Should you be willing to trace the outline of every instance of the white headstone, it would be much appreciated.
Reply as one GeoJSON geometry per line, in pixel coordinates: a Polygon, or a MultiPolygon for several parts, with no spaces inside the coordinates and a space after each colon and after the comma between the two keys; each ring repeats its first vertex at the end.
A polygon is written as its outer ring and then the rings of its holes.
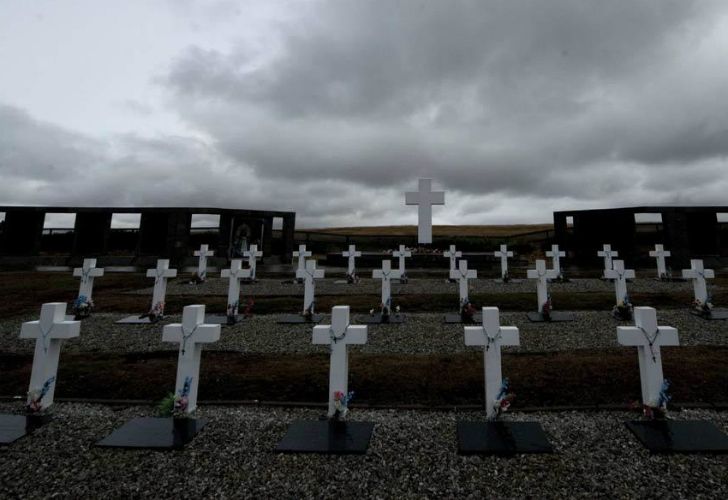
{"type": "Polygon", "coordinates": [[[657,273],[659,279],[667,275],[666,260],[665,258],[671,256],[671,252],[664,250],[664,246],[661,244],[655,244],[655,250],[649,252],[650,257],[653,257],[657,259],[657,273]]]}
{"type": "Polygon", "coordinates": [[[237,316],[239,307],[240,285],[240,280],[245,279],[249,279],[251,276],[251,270],[242,267],[242,259],[233,259],[230,265],[230,269],[221,270],[221,278],[229,278],[227,305],[227,316],[237,316]]]}
{"type": "Polygon", "coordinates": [[[501,275],[502,279],[505,279],[508,273],[508,258],[514,255],[512,251],[508,251],[507,245],[500,245],[500,250],[494,253],[495,257],[500,258],[501,266],[501,275]]]}
{"type": "Polygon", "coordinates": [[[382,270],[373,270],[372,275],[373,279],[382,279],[381,292],[381,302],[384,307],[391,308],[391,280],[400,278],[399,270],[391,270],[391,260],[382,260],[382,270]]]}
{"type": "Polygon", "coordinates": [[[557,278],[561,273],[560,258],[566,256],[565,252],[559,250],[559,245],[553,244],[551,250],[546,252],[546,256],[552,258],[552,268],[557,274],[557,278]]]}
{"type": "Polygon", "coordinates": [[[250,249],[242,254],[248,259],[248,265],[250,269],[251,273],[251,279],[255,281],[256,277],[257,259],[263,255],[263,251],[258,251],[257,245],[250,245],[250,249]]]}
{"type": "Polygon", "coordinates": [[[186,413],[192,413],[196,408],[197,397],[199,384],[199,374],[202,348],[201,344],[217,342],[220,337],[221,325],[204,324],[205,314],[205,305],[190,305],[183,308],[182,324],[177,323],[164,326],[163,331],[163,342],[176,342],[180,344],[178,359],[175,395],[187,397],[186,413]]]}
{"type": "Polygon", "coordinates": [[[297,259],[297,265],[296,272],[297,274],[303,271],[305,267],[306,258],[312,256],[311,252],[306,250],[306,245],[299,245],[299,249],[293,252],[293,257],[297,259]]]}
{"type": "Polygon", "coordinates": [[[691,269],[686,269],[682,271],[683,278],[690,279],[692,280],[694,289],[694,297],[696,301],[700,301],[701,304],[705,304],[708,300],[708,295],[706,279],[713,279],[715,276],[713,269],[704,269],[703,261],[699,259],[693,259],[691,262],[691,269]]]}
{"type": "Polygon", "coordinates": [[[615,287],[616,305],[625,300],[628,295],[627,288],[627,279],[635,279],[635,270],[626,270],[624,264],[624,260],[613,260],[613,268],[609,270],[605,270],[605,278],[615,280],[615,287]]]}
{"type": "Polygon", "coordinates": [[[613,269],[613,259],[618,256],[618,252],[611,249],[611,244],[604,244],[603,249],[597,252],[598,256],[603,258],[604,262],[604,272],[605,278],[608,271],[613,269]]]}
{"type": "Polygon", "coordinates": [[[92,299],[94,278],[104,276],[104,268],[96,268],[96,259],[84,259],[83,264],[81,268],[75,268],[73,272],[73,277],[81,277],[78,297],[86,297],[87,301],[92,299]]]}
{"type": "Polygon", "coordinates": [[[399,266],[398,270],[400,274],[400,277],[405,277],[406,275],[405,259],[412,256],[412,253],[406,249],[405,245],[400,245],[398,250],[392,253],[393,257],[397,257],[399,260],[399,266]]]}
{"type": "Polygon", "coordinates": [[[201,244],[200,249],[194,252],[194,256],[199,257],[198,262],[198,266],[197,275],[203,282],[206,278],[207,270],[207,258],[214,256],[214,251],[210,251],[208,244],[201,244]]]}
{"type": "Polygon", "coordinates": [[[365,344],[367,340],[367,326],[350,325],[350,306],[334,306],[332,310],[331,325],[318,325],[313,328],[313,344],[324,344],[330,346],[329,404],[328,411],[329,418],[335,414],[335,401],[334,396],[336,392],[342,392],[345,396],[348,392],[348,345],[357,344],[365,344]]]}
{"type": "Polygon", "coordinates": [[[303,314],[305,315],[307,312],[314,313],[315,296],[315,280],[324,278],[326,272],[322,269],[316,269],[316,260],[308,260],[303,271],[297,273],[296,277],[304,280],[304,303],[303,314]]]}
{"type": "Polygon", "coordinates": [[[423,244],[432,244],[432,205],[445,205],[445,192],[432,192],[432,179],[419,179],[417,192],[409,192],[405,193],[405,201],[406,205],[418,205],[418,243],[423,244]]]}
{"type": "Polygon", "coordinates": [[[465,345],[472,346],[484,346],[485,391],[486,413],[488,418],[492,418],[496,412],[494,405],[502,384],[501,355],[501,345],[519,345],[519,331],[517,327],[501,327],[499,320],[499,309],[495,307],[482,307],[482,313],[483,321],[482,326],[464,327],[465,337],[465,345]]]}
{"type": "Polygon", "coordinates": [[[348,251],[345,251],[341,254],[348,259],[347,272],[348,275],[353,275],[355,272],[355,261],[356,257],[359,257],[363,254],[359,251],[356,251],[355,245],[349,245],[348,251]]]}
{"type": "Polygon", "coordinates": [[[34,402],[34,397],[39,410],[48,408],[53,403],[60,352],[63,339],[78,337],[80,333],[80,321],[66,321],[66,303],[47,303],[42,305],[40,319],[36,321],[26,322],[21,325],[20,339],[36,339],[28,397],[27,401],[29,405],[34,402]]]}
{"type": "Polygon", "coordinates": [[[450,272],[450,279],[454,280],[458,280],[459,286],[460,305],[462,306],[467,303],[469,296],[469,291],[468,280],[477,278],[477,270],[468,270],[468,265],[467,260],[462,259],[458,262],[459,268],[450,272]]]}
{"type": "Polygon", "coordinates": [[[154,289],[153,287],[152,309],[159,311],[159,314],[163,314],[166,295],[167,279],[176,277],[177,273],[177,269],[169,269],[169,259],[158,259],[156,269],[148,269],[146,276],[155,278],[154,289]]]}
{"type": "Polygon", "coordinates": [[[643,403],[650,406],[657,406],[664,379],[662,370],[660,346],[679,346],[677,329],[670,327],[662,327],[657,325],[656,310],[650,307],[636,307],[634,311],[636,327],[617,327],[618,342],[622,345],[629,346],[637,346],[638,350],[642,395],[643,403]]]}
{"type": "Polygon", "coordinates": [[[527,277],[530,279],[537,279],[537,290],[538,312],[543,312],[543,307],[548,299],[548,280],[557,278],[559,274],[556,270],[551,269],[547,271],[545,260],[536,260],[536,270],[527,270],[527,277]]]}
{"type": "Polygon", "coordinates": [[[444,252],[443,251],[443,256],[449,259],[449,271],[451,272],[456,270],[456,263],[458,258],[462,257],[462,252],[456,250],[456,245],[450,245],[449,250],[444,252]]]}

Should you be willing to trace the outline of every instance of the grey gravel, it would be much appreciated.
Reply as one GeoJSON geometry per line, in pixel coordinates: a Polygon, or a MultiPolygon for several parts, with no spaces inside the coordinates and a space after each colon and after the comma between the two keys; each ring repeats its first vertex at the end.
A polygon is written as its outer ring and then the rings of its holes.
{"type": "MultiPolygon", "coordinates": [[[[530,323],[524,312],[501,312],[501,324],[519,326],[521,343],[520,347],[505,347],[505,351],[524,352],[561,351],[576,349],[619,347],[616,340],[616,326],[630,323],[615,321],[607,311],[576,311],[574,323],[530,323]]],[[[443,325],[443,314],[423,314],[406,314],[408,320],[402,325],[370,325],[367,345],[351,347],[358,352],[374,354],[446,354],[470,351],[474,348],[464,346],[462,325],[443,325]]],[[[311,344],[312,325],[277,325],[278,315],[257,316],[231,327],[223,326],[220,342],[203,346],[206,350],[235,351],[250,353],[316,353],[327,352],[325,346],[311,344]]],[[[96,314],[82,322],[81,337],[65,341],[63,352],[68,353],[171,351],[178,350],[178,344],[161,342],[162,325],[118,325],[113,322],[125,315],[96,314]]],[[[678,328],[681,345],[728,345],[728,321],[706,321],[692,315],[686,310],[658,310],[659,324],[678,328]]],[[[0,352],[32,354],[34,347],[34,341],[18,339],[22,319],[0,321],[0,352]]],[[[179,316],[169,316],[165,322],[181,321],[179,316]]],[[[353,322],[363,316],[354,314],[353,322]]]]}
{"type": "MultiPolygon", "coordinates": [[[[352,410],[352,419],[375,422],[375,430],[368,453],[363,456],[284,455],[272,451],[294,419],[316,419],[321,412],[315,409],[228,407],[199,407],[198,416],[209,419],[209,424],[184,450],[171,452],[95,448],[92,444],[133,417],[151,415],[150,407],[119,408],[97,405],[57,404],[54,421],[11,446],[0,449],[0,497],[77,498],[106,496],[112,498],[129,497],[362,498],[485,497],[508,498],[616,497],[725,498],[727,493],[728,456],[694,455],[650,455],[622,424],[635,415],[622,412],[583,413],[579,412],[509,413],[506,419],[540,421],[557,451],[551,455],[521,455],[511,458],[458,456],[456,445],[456,421],[483,419],[481,412],[364,410],[352,410]]],[[[672,415],[675,419],[707,419],[728,432],[728,412],[690,410],[672,415]]],[[[3,404],[1,410],[14,410],[15,405],[3,404]]]]}
{"type": "MultiPolygon", "coordinates": [[[[381,290],[381,281],[363,277],[358,284],[347,284],[343,278],[326,278],[316,281],[316,295],[378,295],[381,290]]],[[[392,282],[392,291],[393,295],[410,294],[452,293],[457,303],[458,285],[447,281],[447,273],[443,271],[443,279],[410,279],[407,284],[401,284],[396,281],[392,282]]],[[[285,283],[279,279],[261,279],[254,283],[241,285],[241,296],[303,296],[303,285],[296,283],[285,283]]],[[[211,277],[204,284],[192,285],[180,280],[173,280],[169,282],[167,291],[168,295],[210,295],[227,296],[228,281],[217,277],[211,277]]],[[[476,279],[469,282],[474,293],[531,293],[535,294],[536,286],[535,281],[524,279],[507,283],[499,283],[492,279],[476,279]]],[[[633,293],[673,293],[691,291],[693,286],[688,282],[663,282],[649,278],[635,280],[628,284],[628,290],[633,293]]],[[[614,284],[609,281],[594,279],[574,279],[564,283],[551,283],[552,290],[560,292],[614,292],[614,284]]],[[[128,293],[152,296],[152,286],[128,293]]],[[[718,289],[720,285],[712,285],[718,289]]]]}

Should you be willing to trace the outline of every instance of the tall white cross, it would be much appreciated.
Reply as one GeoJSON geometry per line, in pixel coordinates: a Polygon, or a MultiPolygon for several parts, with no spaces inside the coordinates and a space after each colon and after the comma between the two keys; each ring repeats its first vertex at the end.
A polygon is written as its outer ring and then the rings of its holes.
{"type": "Polygon", "coordinates": [[[565,257],[566,253],[559,250],[559,245],[556,244],[552,245],[551,250],[546,252],[546,256],[552,258],[552,268],[557,274],[557,278],[561,274],[560,257],[565,257]]]}
{"type": "Polygon", "coordinates": [[[296,272],[297,274],[303,271],[305,267],[306,258],[312,256],[312,252],[306,250],[306,245],[299,245],[298,250],[293,252],[293,257],[297,259],[297,267],[296,272]]]}
{"type": "Polygon", "coordinates": [[[508,273],[508,258],[514,255],[512,251],[508,251],[507,245],[500,245],[500,250],[493,253],[495,257],[500,258],[501,266],[501,276],[504,280],[508,273]]]}
{"type": "Polygon", "coordinates": [[[334,394],[341,391],[345,396],[348,392],[348,345],[357,344],[365,344],[367,340],[367,326],[350,325],[350,306],[334,306],[332,310],[332,316],[331,325],[320,325],[313,327],[312,344],[330,344],[329,408],[328,413],[329,418],[336,413],[334,394]]]}
{"type": "Polygon", "coordinates": [[[462,251],[456,251],[456,245],[450,245],[449,250],[444,252],[443,251],[443,256],[449,259],[449,271],[452,272],[456,270],[456,263],[458,258],[462,257],[462,251]]]}
{"type": "Polygon", "coordinates": [[[655,244],[655,250],[649,252],[649,256],[657,259],[657,273],[659,279],[667,275],[666,262],[666,257],[671,257],[671,252],[664,250],[664,246],[661,244],[655,244]]]}
{"type": "Polygon", "coordinates": [[[635,271],[630,269],[625,269],[624,260],[613,260],[613,268],[605,271],[605,278],[615,280],[615,287],[616,303],[619,304],[620,302],[625,300],[628,294],[627,289],[627,279],[635,279],[635,271]]]}
{"type": "Polygon", "coordinates": [[[308,260],[303,271],[297,273],[296,277],[304,280],[304,305],[303,312],[304,316],[309,311],[312,315],[314,311],[315,293],[315,280],[324,278],[326,272],[322,269],[316,269],[316,260],[308,260]]]}
{"type": "Polygon", "coordinates": [[[450,272],[450,280],[458,280],[459,284],[459,293],[461,306],[465,304],[468,300],[469,295],[468,280],[477,278],[477,270],[468,270],[468,265],[467,260],[462,259],[458,262],[459,268],[450,272]]]}
{"type": "Polygon", "coordinates": [[[153,289],[152,308],[158,308],[161,314],[163,314],[166,295],[167,279],[177,277],[177,270],[168,268],[170,261],[167,259],[158,259],[156,269],[148,269],[146,276],[155,278],[154,288],[153,289]]]}
{"type": "Polygon", "coordinates": [[[397,257],[399,260],[399,265],[398,270],[401,276],[406,276],[405,258],[412,256],[412,253],[406,249],[405,245],[400,245],[398,251],[395,251],[392,253],[393,257],[397,257]]]}
{"type": "Polygon", "coordinates": [[[642,397],[644,405],[657,406],[658,401],[664,379],[662,369],[660,346],[675,346],[679,345],[677,329],[670,327],[662,327],[657,325],[656,310],[650,307],[636,307],[634,311],[635,327],[629,327],[621,326],[617,327],[618,344],[629,346],[637,346],[640,371],[642,397]]]}
{"type": "Polygon", "coordinates": [[[353,275],[355,272],[355,261],[356,257],[359,257],[363,254],[359,251],[356,251],[355,245],[349,245],[349,250],[342,253],[343,256],[348,258],[347,273],[349,275],[353,275]]]}
{"type": "Polygon", "coordinates": [[[492,418],[496,412],[494,405],[502,384],[501,353],[501,345],[519,345],[519,329],[515,327],[506,327],[500,326],[499,317],[499,309],[495,307],[482,307],[482,313],[483,321],[482,326],[464,326],[465,346],[484,346],[484,369],[486,413],[488,418],[492,418]]]}
{"type": "Polygon", "coordinates": [[[409,192],[405,193],[405,205],[418,205],[418,243],[423,244],[432,244],[432,205],[445,205],[445,192],[432,192],[431,187],[432,183],[432,179],[424,179],[419,179],[417,192],[409,192]]]}
{"type": "Polygon", "coordinates": [[[243,256],[248,258],[248,265],[251,271],[251,279],[255,280],[256,278],[257,258],[262,257],[263,253],[262,251],[258,251],[257,245],[250,245],[249,250],[244,252],[243,256]]]}
{"type": "Polygon", "coordinates": [[[381,302],[383,306],[390,307],[391,305],[391,280],[400,278],[399,270],[391,270],[391,260],[382,260],[382,270],[377,269],[373,270],[372,275],[373,279],[382,279],[381,292],[381,302]]]}
{"type": "Polygon", "coordinates": [[[227,305],[227,312],[228,316],[237,316],[239,307],[240,285],[240,279],[249,279],[251,275],[251,270],[242,267],[242,259],[233,259],[231,261],[230,268],[221,271],[221,278],[229,278],[227,305]]]}
{"type": "Polygon", "coordinates": [[[537,289],[538,311],[539,313],[543,312],[543,307],[548,299],[548,280],[558,278],[558,272],[553,269],[546,269],[546,264],[545,260],[536,260],[536,270],[527,270],[527,277],[530,279],[537,279],[537,289]]]}
{"type": "Polygon", "coordinates": [[[214,256],[214,251],[210,251],[208,244],[201,244],[200,249],[194,252],[194,256],[199,257],[198,262],[198,266],[197,275],[203,282],[206,278],[207,270],[207,258],[214,256]]]}
{"type": "Polygon", "coordinates": [[[686,269],[682,271],[683,278],[692,279],[694,290],[694,298],[704,305],[708,300],[708,295],[706,279],[713,279],[715,276],[713,269],[704,269],[703,261],[699,259],[693,259],[691,262],[691,269],[686,269]]]}
{"type": "Polygon", "coordinates": [[[606,273],[613,268],[613,258],[618,256],[618,252],[611,249],[611,244],[603,244],[603,250],[598,251],[597,254],[599,257],[603,257],[604,263],[604,275],[606,278],[606,273]]]}
{"type": "Polygon", "coordinates": [[[66,303],[44,303],[42,307],[39,321],[23,322],[19,339],[36,339],[29,390],[27,403],[31,403],[32,396],[43,396],[40,400],[40,409],[44,409],[52,405],[53,401],[62,340],[80,336],[80,321],[66,321],[66,303]]]}
{"type": "Polygon", "coordinates": [[[75,268],[73,272],[73,277],[81,277],[78,297],[84,296],[90,301],[92,298],[94,278],[104,276],[104,268],[96,268],[96,259],[84,259],[82,268],[75,268]]]}
{"type": "Polygon", "coordinates": [[[196,408],[199,383],[199,376],[202,348],[201,344],[217,342],[220,337],[221,325],[204,324],[205,312],[205,305],[189,305],[184,307],[182,319],[182,323],[176,323],[163,326],[163,342],[176,342],[180,344],[177,369],[175,394],[187,398],[186,413],[192,413],[196,408]]]}

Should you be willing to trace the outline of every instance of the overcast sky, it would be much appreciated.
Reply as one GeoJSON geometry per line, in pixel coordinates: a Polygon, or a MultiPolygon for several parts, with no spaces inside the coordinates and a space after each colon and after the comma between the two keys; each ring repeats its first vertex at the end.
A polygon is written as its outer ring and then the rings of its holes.
{"type": "Polygon", "coordinates": [[[299,227],[408,224],[416,221],[416,207],[405,207],[403,191],[414,190],[419,176],[433,177],[435,187],[446,191],[446,206],[433,209],[436,225],[551,222],[553,210],[639,205],[728,203],[728,1],[548,0],[405,1],[401,0],[261,1],[143,0],[0,0],[0,204],[209,206],[297,211],[299,227]]]}

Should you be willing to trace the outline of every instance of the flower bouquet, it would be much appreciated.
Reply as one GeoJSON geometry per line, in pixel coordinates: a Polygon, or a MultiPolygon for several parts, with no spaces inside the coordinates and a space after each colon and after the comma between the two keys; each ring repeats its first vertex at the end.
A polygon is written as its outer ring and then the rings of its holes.
{"type": "Polygon", "coordinates": [[[713,305],[709,296],[705,302],[700,301],[698,298],[693,301],[693,309],[701,316],[706,317],[710,317],[712,314],[713,305]]]}
{"type": "Polygon", "coordinates": [[[237,320],[237,313],[239,305],[239,301],[236,301],[235,303],[227,305],[226,314],[227,319],[226,323],[228,326],[236,324],[237,320]]]}
{"type": "Polygon", "coordinates": [[[183,418],[188,418],[192,415],[187,411],[189,402],[189,395],[192,381],[192,377],[186,377],[183,387],[179,394],[169,393],[160,403],[157,408],[159,416],[164,417],[172,417],[176,419],[183,418]]]}
{"type": "Polygon", "coordinates": [[[461,320],[464,323],[474,323],[474,316],[477,310],[467,298],[462,301],[460,310],[461,320]]]}
{"type": "Polygon", "coordinates": [[[633,305],[630,301],[628,296],[625,296],[623,300],[613,307],[612,314],[615,319],[627,321],[632,319],[633,311],[633,305]]]}
{"type": "Polygon", "coordinates": [[[89,298],[84,295],[80,295],[74,302],[72,308],[74,315],[74,320],[80,320],[89,317],[95,306],[93,300],[89,298]]]}
{"type": "Polygon", "coordinates": [[[551,315],[552,305],[551,296],[549,295],[546,302],[543,304],[542,309],[542,316],[544,321],[550,321],[551,319],[551,315]]]}
{"type": "Polygon", "coordinates": [[[353,284],[358,283],[360,279],[354,270],[352,273],[348,273],[347,276],[347,284],[353,284]]]}
{"type": "Polygon", "coordinates": [[[644,404],[642,408],[644,417],[651,420],[664,420],[668,418],[667,404],[671,400],[671,396],[667,392],[670,386],[670,383],[666,378],[663,382],[657,401],[652,404],[644,404]]]}
{"type": "Polygon", "coordinates": [[[55,381],[55,377],[50,377],[43,385],[40,389],[34,389],[28,392],[28,400],[26,407],[27,412],[31,414],[38,414],[43,411],[42,400],[48,392],[55,381]]]}
{"type": "Polygon", "coordinates": [[[338,422],[345,420],[346,416],[348,415],[349,409],[348,407],[350,402],[354,396],[354,392],[350,391],[347,395],[340,391],[334,391],[334,414],[330,417],[331,421],[338,422]]]}
{"type": "Polygon", "coordinates": [[[503,413],[507,411],[515,398],[515,394],[509,391],[510,382],[508,378],[504,378],[502,382],[500,390],[493,403],[493,408],[494,412],[491,417],[492,420],[497,420],[503,413]]]}
{"type": "Polygon", "coordinates": [[[205,282],[206,276],[204,273],[202,274],[195,272],[189,282],[191,284],[200,284],[205,282]]]}
{"type": "Polygon", "coordinates": [[[156,323],[164,318],[164,310],[165,304],[163,301],[159,301],[151,307],[151,309],[146,313],[139,316],[140,319],[147,318],[149,319],[150,323],[156,323]]]}

